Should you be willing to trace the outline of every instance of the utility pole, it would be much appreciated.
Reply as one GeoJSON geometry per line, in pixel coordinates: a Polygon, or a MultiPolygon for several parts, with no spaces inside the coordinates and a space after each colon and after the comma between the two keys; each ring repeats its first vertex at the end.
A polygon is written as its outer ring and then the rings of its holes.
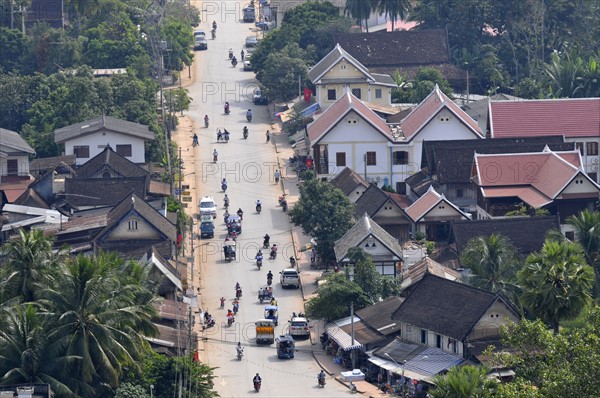
{"type": "Polygon", "coordinates": [[[355,364],[356,360],[355,355],[355,350],[353,347],[355,343],[355,340],[354,335],[355,337],[354,328],[354,303],[355,302],[351,301],[351,355],[352,367],[353,371],[355,368],[355,364]]]}
{"type": "Polygon", "coordinates": [[[193,220],[190,220],[190,228],[191,250],[191,260],[192,258],[191,265],[191,286],[193,294],[197,294],[196,293],[194,289],[194,275],[195,255],[194,234],[193,227],[194,225],[193,220]]]}
{"type": "Polygon", "coordinates": [[[182,149],[180,145],[179,150],[179,157],[178,161],[179,163],[178,167],[179,171],[179,175],[178,200],[180,204],[181,202],[182,190],[183,170],[182,153],[182,149]]]}

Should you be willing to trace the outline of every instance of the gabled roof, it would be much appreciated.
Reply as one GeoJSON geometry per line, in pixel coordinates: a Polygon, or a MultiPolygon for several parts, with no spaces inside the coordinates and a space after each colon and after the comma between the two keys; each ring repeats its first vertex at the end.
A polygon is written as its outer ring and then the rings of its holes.
{"type": "Polygon", "coordinates": [[[335,40],[366,67],[375,66],[379,67],[386,66],[405,66],[449,63],[449,50],[446,29],[426,29],[420,30],[384,32],[354,33],[345,33],[336,35],[335,40]]]}
{"type": "Polygon", "coordinates": [[[485,154],[475,154],[474,167],[474,176],[473,181],[480,186],[485,197],[518,197],[533,208],[538,208],[544,206],[553,201],[576,176],[581,175],[589,181],[600,190],[600,187],[583,172],[581,157],[579,151],[553,152],[547,148],[542,152],[534,153],[489,155],[485,154]],[[524,172],[514,173],[514,164],[528,166],[520,166],[524,172]]]}
{"type": "Polygon", "coordinates": [[[356,311],[356,315],[366,324],[380,333],[387,336],[396,333],[401,329],[401,325],[391,318],[394,312],[397,310],[404,299],[396,296],[392,296],[382,301],[360,310],[356,311]]]}
{"type": "MultiPolygon", "coordinates": [[[[468,336],[472,329],[492,305],[498,300],[504,301],[499,295],[461,283],[453,281],[430,274],[426,274],[414,287],[412,291],[394,314],[392,319],[399,321],[462,341],[468,336]]],[[[507,304],[508,308],[517,316],[519,315],[507,304]]]]}
{"type": "Polygon", "coordinates": [[[445,108],[450,112],[468,128],[473,133],[476,138],[483,138],[483,133],[477,122],[470,117],[455,103],[442,92],[437,84],[432,91],[401,123],[401,128],[403,133],[407,140],[414,138],[441,110],[445,108]]]}
{"type": "Polygon", "coordinates": [[[547,146],[554,151],[569,151],[574,149],[574,143],[565,143],[562,136],[550,136],[548,137],[489,139],[454,140],[450,141],[423,141],[423,152],[421,168],[426,169],[429,175],[436,175],[436,181],[442,184],[449,183],[470,183],[474,153],[487,154],[540,152],[547,146]]]}
{"type": "Polygon", "coordinates": [[[430,274],[434,275],[453,281],[460,280],[461,275],[456,271],[449,268],[435,261],[428,257],[424,257],[422,260],[414,264],[408,269],[402,273],[402,282],[401,284],[403,288],[414,284],[421,280],[425,275],[430,274]]]}
{"type": "Polygon", "coordinates": [[[410,187],[411,191],[419,197],[425,194],[432,186],[435,190],[439,189],[439,185],[436,181],[432,179],[430,175],[421,170],[416,173],[410,176],[405,179],[406,184],[410,187]]]}
{"type": "Polygon", "coordinates": [[[418,222],[430,212],[435,207],[440,203],[443,202],[455,209],[457,213],[458,213],[466,219],[470,219],[467,215],[455,205],[445,198],[443,194],[440,195],[431,185],[427,192],[413,203],[412,205],[405,210],[406,214],[411,218],[414,223],[418,222]]]}
{"type": "Polygon", "coordinates": [[[369,237],[373,237],[379,241],[393,254],[399,258],[402,258],[402,249],[396,239],[375,222],[366,214],[363,215],[351,229],[346,232],[340,239],[335,242],[334,250],[336,255],[336,258],[340,260],[344,258],[350,249],[358,246],[369,237]]]}
{"type": "Polygon", "coordinates": [[[123,177],[145,177],[150,174],[144,169],[116,152],[108,144],[104,149],[104,150],[82,165],[77,170],[77,177],[102,178],[101,173],[105,170],[111,170],[111,175],[115,175],[123,177]]]}
{"type": "Polygon", "coordinates": [[[522,100],[521,98],[503,93],[499,93],[482,99],[470,102],[462,106],[466,113],[477,122],[482,127],[483,131],[486,127],[490,101],[513,101],[522,100]]]}
{"type": "Polygon", "coordinates": [[[579,98],[577,99],[554,99],[510,101],[491,101],[489,105],[489,130],[492,138],[515,137],[528,137],[546,135],[559,135],[567,137],[600,137],[600,98],[579,98]]]}
{"type": "Polygon", "coordinates": [[[65,179],[65,201],[75,208],[90,206],[115,206],[132,192],[141,197],[146,197],[146,179],[143,175],[142,177],[104,178],[69,178],[65,179]]]}
{"type": "Polygon", "coordinates": [[[0,128],[0,146],[6,147],[11,149],[15,152],[23,152],[31,154],[35,154],[35,150],[16,132],[6,129],[0,128]]]}
{"type": "Polygon", "coordinates": [[[175,241],[177,236],[176,231],[176,226],[148,204],[144,200],[134,193],[131,193],[131,195],[126,197],[107,214],[107,225],[95,238],[100,239],[110,231],[129,213],[134,212],[149,223],[171,241],[175,241]]]}
{"type": "Polygon", "coordinates": [[[349,195],[351,193],[359,186],[365,187],[365,189],[369,187],[369,183],[363,178],[359,174],[349,167],[345,167],[333,178],[329,182],[335,187],[341,190],[345,195],[349,195]]]}
{"type": "Polygon", "coordinates": [[[335,65],[342,60],[345,60],[351,64],[364,74],[368,79],[375,80],[370,74],[367,68],[348,53],[337,43],[333,50],[331,51],[308,71],[308,77],[314,84],[318,84],[318,81],[335,65]]]}
{"type": "Polygon", "coordinates": [[[101,116],[96,118],[61,128],[54,131],[54,139],[55,143],[63,143],[71,139],[90,134],[102,129],[106,129],[123,134],[141,138],[145,140],[155,140],[154,133],[148,129],[148,126],[115,118],[108,116],[101,116]]]}
{"type": "Polygon", "coordinates": [[[316,144],[344,117],[351,111],[355,112],[388,140],[393,141],[390,128],[385,121],[369,108],[360,100],[350,93],[345,93],[342,97],[329,107],[314,121],[307,127],[309,140],[312,146],[316,144]]]}
{"type": "Polygon", "coordinates": [[[152,265],[158,269],[172,284],[180,290],[183,289],[181,280],[179,275],[176,269],[166,260],[154,249],[144,255],[143,261],[145,261],[147,265],[152,265]]]}
{"type": "Polygon", "coordinates": [[[401,211],[410,204],[407,198],[401,195],[396,194],[392,199],[391,195],[393,194],[384,191],[380,188],[373,184],[372,183],[356,202],[355,213],[358,217],[367,213],[370,217],[374,217],[377,213],[385,204],[390,202],[397,206],[401,211]]]}
{"type": "Polygon", "coordinates": [[[456,244],[459,255],[470,240],[480,236],[487,237],[493,234],[499,234],[508,238],[512,243],[519,253],[525,256],[533,252],[540,250],[544,243],[547,233],[551,230],[558,230],[560,227],[559,219],[557,215],[551,216],[521,217],[510,217],[499,219],[495,219],[467,221],[452,221],[451,238],[456,244]]]}
{"type": "Polygon", "coordinates": [[[60,156],[43,158],[34,159],[30,161],[30,173],[37,173],[40,175],[49,170],[54,170],[58,167],[61,166],[70,168],[72,171],[76,163],[76,155],[64,155],[60,156]]]}

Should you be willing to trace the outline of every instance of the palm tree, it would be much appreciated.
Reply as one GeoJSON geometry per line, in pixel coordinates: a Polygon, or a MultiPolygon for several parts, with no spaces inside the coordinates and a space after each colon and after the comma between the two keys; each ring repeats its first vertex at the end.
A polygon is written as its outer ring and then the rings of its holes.
{"type": "Polygon", "coordinates": [[[74,396],[73,392],[62,380],[68,380],[73,383],[78,382],[69,376],[69,371],[79,358],[63,356],[60,347],[51,345],[46,332],[49,325],[46,317],[40,315],[32,304],[15,306],[1,315],[5,322],[4,326],[0,331],[0,384],[45,383],[49,384],[54,392],[60,396],[74,396]]]}
{"type": "Polygon", "coordinates": [[[1,284],[0,289],[3,293],[1,298],[2,302],[6,300],[20,296],[24,302],[32,302],[35,298],[35,292],[38,287],[47,283],[52,271],[60,261],[62,257],[61,251],[56,255],[52,253],[53,245],[53,239],[49,237],[44,236],[42,231],[38,230],[27,232],[23,230],[19,230],[20,238],[7,244],[5,254],[8,259],[5,266],[0,269],[0,276],[1,284]]]}
{"type": "Polygon", "coordinates": [[[432,398],[483,398],[492,397],[498,388],[498,382],[488,377],[489,372],[486,368],[477,366],[467,365],[468,366],[455,367],[451,368],[445,375],[439,375],[435,376],[433,382],[435,386],[429,393],[432,398]]]}
{"type": "MultiPolygon", "coordinates": [[[[147,344],[143,336],[153,337],[158,333],[151,320],[156,313],[151,302],[144,304],[139,303],[140,294],[143,290],[139,284],[130,283],[131,275],[123,275],[124,262],[114,255],[102,254],[94,258],[80,256],[63,264],[59,281],[49,288],[44,290],[41,295],[41,302],[53,316],[56,323],[49,333],[51,338],[66,347],[66,355],[81,357],[77,377],[88,386],[94,389],[94,393],[86,392],[84,396],[102,396],[107,394],[106,387],[114,389],[118,386],[123,364],[135,366],[147,344]]],[[[81,385],[72,386],[77,394],[83,393],[81,385]]]]}
{"type": "Polygon", "coordinates": [[[386,18],[389,17],[392,23],[392,32],[395,26],[395,21],[399,19],[405,19],[411,6],[410,0],[377,0],[372,2],[372,7],[373,11],[377,11],[381,14],[385,14],[386,18]]]}
{"type": "Polygon", "coordinates": [[[600,273],[600,212],[591,212],[587,209],[577,215],[570,216],[567,220],[567,224],[574,229],[575,241],[580,244],[584,251],[587,263],[593,267],[595,271],[596,281],[594,285],[594,296],[597,297],[600,295],[600,287],[597,280],[600,273]]]}
{"type": "Polygon", "coordinates": [[[583,250],[579,244],[566,241],[555,241],[547,240],[539,253],[533,253],[527,258],[525,267],[517,274],[523,292],[521,299],[522,304],[543,321],[552,325],[555,335],[559,332],[559,321],[576,318],[582,309],[591,301],[590,291],[594,280],[594,271],[586,262],[583,250]]]}
{"type": "Polygon", "coordinates": [[[502,235],[493,234],[487,237],[482,236],[471,239],[465,248],[461,256],[461,263],[472,270],[473,275],[468,279],[468,283],[472,285],[495,293],[499,293],[508,298],[514,303],[518,304],[518,287],[516,284],[516,273],[518,265],[518,253],[508,238],[502,235]]]}
{"type": "Polygon", "coordinates": [[[368,20],[370,16],[372,8],[371,4],[369,0],[346,0],[345,9],[345,15],[348,15],[355,19],[362,28],[364,20],[367,33],[368,31],[368,20]]]}

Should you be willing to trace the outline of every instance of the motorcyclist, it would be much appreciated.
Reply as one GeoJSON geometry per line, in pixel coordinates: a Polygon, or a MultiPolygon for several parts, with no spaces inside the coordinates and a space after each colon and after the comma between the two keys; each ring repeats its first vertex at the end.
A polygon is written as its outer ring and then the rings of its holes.
{"type": "Polygon", "coordinates": [[[230,134],[225,128],[223,133],[225,141],[229,141],[229,136],[230,134]]]}
{"type": "Polygon", "coordinates": [[[261,200],[256,200],[256,208],[257,212],[261,212],[259,211],[262,210],[262,205],[261,200]]]}
{"type": "Polygon", "coordinates": [[[320,370],[322,371],[318,374],[317,378],[318,376],[318,381],[321,385],[322,382],[323,384],[325,380],[325,374],[323,370],[320,370]]]}
{"type": "Polygon", "coordinates": [[[242,286],[238,283],[240,282],[236,282],[235,289],[236,290],[240,289],[241,287],[242,286]]]}
{"type": "Polygon", "coordinates": [[[209,119],[208,115],[205,115],[204,119],[205,127],[209,128],[208,127],[209,123],[209,119]]]}
{"type": "Polygon", "coordinates": [[[239,356],[239,354],[243,354],[243,347],[241,346],[241,342],[238,342],[237,347],[236,345],[236,350],[238,354],[239,356]]]}
{"type": "Polygon", "coordinates": [[[227,223],[227,221],[230,215],[227,210],[224,213],[224,222],[227,223]]]}
{"type": "Polygon", "coordinates": [[[263,239],[264,239],[263,242],[263,246],[264,248],[268,248],[269,246],[270,240],[270,236],[267,234],[266,234],[263,239]]]}
{"type": "Polygon", "coordinates": [[[218,129],[217,134],[217,141],[221,141],[222,137],[222,133],[221,129],[218,129]]]}
{"type": "Polygon", "coordinates": [[[247,126],[244,126],[243,130],[243,134],[244,138],[247,138],[248,134],[248,130],[247,126]]]}
{"type": "Polygon", "coordinates": [[[270,256],[273,258],[277,257],[276,256],[277,250],[278,248],[276,244],[273,244],[271,248],[270,256]]]}
{"type": "Polygon", "coordinates": [[[237,63],[238,62],[236,57],[234,55],[231,60],[232,65],[235,66],[237,63]]]}
{"type": "Polygon", "coordinates": [[[226,102],[224,106],[224,112],[227,114],[229,114],[230,110],[230,106],[229,102],[226,102]]]}
{"type": "Polygon", "coordinates": [[[267,275],[267,283],[270,285],[269,281],[272,281],[273,277],[273,275],[271,271],[269,271],[267,275]]]}
{"type": "Polygon", "coordinates": [[[227,209],[229,206],[229,199],[227,194],[225,194],[224,197],[224,205],[227,209]]]}
{"type": "Polygon", "coordinates": [[[248,109],[246,114],[247,118],[247,120],[251,121],[252,119],[252,110],[250,109],[248,109]]]}
{"type": "Polygon", "coordinates": [[[231,59],[233,58],[233,50],[231,47],[228,52],[230,60],[231,59]]]}
{"type": "Polygon", "coordinates": [[[198,138],[198,136],[195,132],[193,136],[193,141],[192,146],[194,147],[199,145],[198,138]]]}
{"type": "Polygon", "coordinates": [[[242,219],[243,219],[243,212],[241,208],[239,208],[237,212],[238,216],[242,219]]]}
{"type": "Polygon", "coordinates": [[[216,21],[213,21],[212,26],[212,27],[215,31],[217,29],[217,25],[216,21]]]}
{"type": "Polygon", "coordinates": [[[296,264],[296,260],[293,256],[289,258],[290,264],[293,268],[296,264]]]}
{"type": "Polygon", "coordinates": [[[259,374],[260,373],[256,373],[255,377],[253,379],[253,384],[255,385],[255,389],[256,388],[258,384],[259,389],[262,382],[262,379],[259,374]]]}
{"type": "Polygon", "coordinates": [[[277,306],[277,301],[275,297],[272,297],[271,301],[270,302],[271,305],[276,306],[277,306]]]}
{"type": "Polygon", "coordinates": [[[227,314],[227,318],[235,316],[234,315],[234,314],[232,310],[230,309],[228,309],[227,314]]]}
{"type": "Polygon", "coordinates": [[[227,187],[228,185],[227,181],[224,177],[221,182],[221,185],[227,187]]]}
{"type": "Polygon", "coordinates": [[[214,149],[213,152],[213,160],[215,163],[218,159],[218,153],[216,149],[214,149]]]}

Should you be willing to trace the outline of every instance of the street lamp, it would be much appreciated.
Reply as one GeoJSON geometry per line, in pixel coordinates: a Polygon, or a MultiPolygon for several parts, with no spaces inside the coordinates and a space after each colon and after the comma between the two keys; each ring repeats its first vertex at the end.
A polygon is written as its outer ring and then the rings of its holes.
{"type": "Polygon", "coordinates": [[[154,386],[152,383],[150,386],[150,397],[153,398],[153,392],[154,386]]]}
{"type": "Polygon", "coordinates": [[[391,360],[402,369],[402,374],[401,372],[402,380],[402,384],[401,388],[402,393],[402,397],[405,397],[405,384],[406,382],[404,377],[406,360],[403,360],[401,364],[399,363],[391,357],[388,353],[384,353],[384,357],[385,356],[391,360]]]}

